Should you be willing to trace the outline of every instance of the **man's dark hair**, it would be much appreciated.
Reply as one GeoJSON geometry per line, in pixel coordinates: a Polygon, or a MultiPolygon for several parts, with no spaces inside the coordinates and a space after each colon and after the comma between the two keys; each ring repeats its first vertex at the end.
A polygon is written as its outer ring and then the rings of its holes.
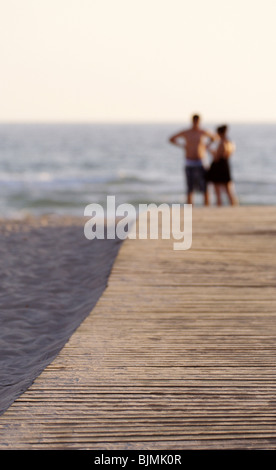
{"type": "Polygon", "coordinates": [[[200,116],[196,114],[192,116],[192,121],[195,125],[196,124],[199,122],[200,118],[200,116]]]}

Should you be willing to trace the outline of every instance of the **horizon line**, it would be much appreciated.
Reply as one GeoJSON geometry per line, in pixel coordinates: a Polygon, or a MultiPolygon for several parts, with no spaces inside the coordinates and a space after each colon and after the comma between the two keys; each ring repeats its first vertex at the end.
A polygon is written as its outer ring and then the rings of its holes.
{"type": "MultiPolygon", "coordinates": [[[[154,124],[169,125],[190,124],[190,120],[137,120],[109,120],[77,119],[73,120],[61,119],[36,119],[14,120],[10,120],[0,120],[0,125],[9,125],[16,124],[14,125],[31,124],[69,124],[78,124],[80,125],[84,124],[107,125],[114,125],[149,124],[147,125],[154,124]]],[[[206,123],[208,125],[216,124],[220,122],[235,124],[276,124],[276,120],[243,120],[234,119],[216,120],[212,119],[208,120],[202,119],[202,124],[206,123]]]]}

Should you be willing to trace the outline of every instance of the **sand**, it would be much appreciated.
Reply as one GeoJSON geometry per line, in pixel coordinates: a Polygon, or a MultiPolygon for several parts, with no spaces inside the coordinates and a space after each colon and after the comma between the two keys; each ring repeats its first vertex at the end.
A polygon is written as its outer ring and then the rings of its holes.
{"type": "Polygon", "coordinates": [[[75,330],[92,310],[106,286],[111,269],[121,243],[119,240],[86,240],[83,231],[85,220],[81,218],[45,216],[40,218],[30,218],[20,221],[0,220],[1,291],[0,296],[0,317],[1,321],[0,338],[0,415],[13,403],[13,401],[32,384],[34,380],[56,356],[75,330]]]}

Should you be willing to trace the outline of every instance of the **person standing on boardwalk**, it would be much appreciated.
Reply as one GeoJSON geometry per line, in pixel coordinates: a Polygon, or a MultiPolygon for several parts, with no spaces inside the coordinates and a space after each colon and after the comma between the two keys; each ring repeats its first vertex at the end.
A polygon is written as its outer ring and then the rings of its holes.
{"type": "Polygon", "coordinates": [[[213,161],[208,172],[208,181],[214,184],[217,201],[218,206],[222,205],[222,191],[226,192],[230,205],[237,205],[238,203],[235,193],[234,185],[232,180],[230,168],[229,159],[235,150],[235,144],[227,137],[228,125],[223,125],[217,128],[217,132],[219,136],[219,141],[216,149],[213,150],[209,149],[211,154],[213,155],[213,161]]]}
{"type": "Polygon", "coordinates": [[[204,204],[209,206],[209,201],[206,174],[206,170],[203,164],[204,158],[205,160],[207,146],[212,142],[217,139],[217,135],[200,128],[200,115],[192,115],[192,124],[191,128],[182,131],[170,137],[169,142],[175,145],[185,149],[186,157],[185,166],[185,170],[187,186],[187,204],[193,204],[193,194],[196,189],[203,193],[204,197],[204,204]]]}

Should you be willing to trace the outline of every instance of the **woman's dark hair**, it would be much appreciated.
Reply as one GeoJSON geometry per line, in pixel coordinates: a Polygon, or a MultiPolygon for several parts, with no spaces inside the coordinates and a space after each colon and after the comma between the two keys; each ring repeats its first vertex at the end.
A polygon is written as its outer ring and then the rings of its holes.
{"type": "Polygon", "coordinates": [[[223,126],[219,126],[217,129],[217,133],[221,136],[223,135],[227,132],[228,128],[227,125],[221,125],[223,126]]]}

